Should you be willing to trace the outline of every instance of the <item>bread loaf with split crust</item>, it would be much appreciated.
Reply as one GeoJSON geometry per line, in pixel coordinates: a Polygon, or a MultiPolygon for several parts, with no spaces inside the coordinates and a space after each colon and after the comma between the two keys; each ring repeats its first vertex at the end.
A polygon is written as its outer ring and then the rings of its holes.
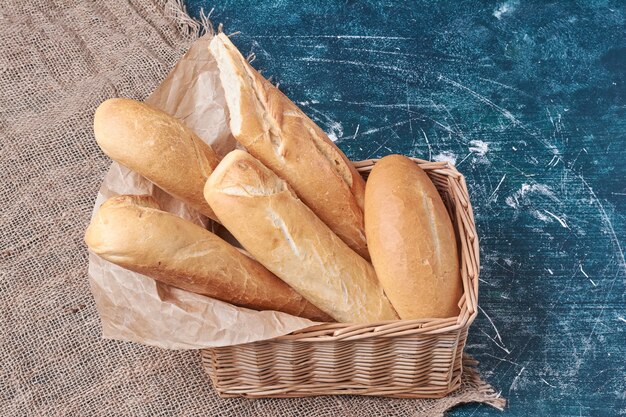
{"type": "Polygon", "coordinates": [[[312,303],[338,321],[356,323],[398,319],[397,315],[384,294],[372,266],[343,242],[296,196],[287,183],[248,153],[236,150],[231,152],[223,159],[210,177],[205,187],[205,197],[214,210],[220,221],[255,258],[271,271],[290,285],[312,303]]]}
{"type": "Polygon", "coordinates": [[[350,247],[365,259],[369,259],[364,231],[363,212],[365,182],[347,158],[319,127],[277,88],[259,74],[243,57],[225,34],[221,33],[214,37],[210,44],[211,52],[217,61],[230,115],[230,128],[235,138],[254,156],[289,184],[306,205],[350,247]]]}
{"type": "Polygon", "coordinates": [[[91,251],[108,261],[172,286],[244,307],[260,310],[276,310],[317,321],[328,321],[332,319],[306,300],[299,294],[256,261],[247,256],[209,231],[174,215],[160,210],[157,202],[151,196],[116,196],[106,201],[98,210],[86,232],[85,240],[91,251]]]}

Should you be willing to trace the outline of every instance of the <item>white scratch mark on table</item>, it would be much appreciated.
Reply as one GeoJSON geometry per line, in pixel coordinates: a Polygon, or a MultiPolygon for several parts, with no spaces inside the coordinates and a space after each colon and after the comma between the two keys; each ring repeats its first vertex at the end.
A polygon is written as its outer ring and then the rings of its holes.
{"type": "MultiPolygon", "coordinates": [[[[357,48],[351,47],[339,47],[336,49],[344,51],[363,52],[379,55],[383,54],[407,57],[413,57],[425,59],[459,63],[465,61],[466,57],[461,56],[448,53],[444,55],[437,55],[435,56],[423,53],[421,54],[417,54],[394,51],[388,51],[376,49],[357,48]]],[[[305,48],[313,48],[318,49],[324,47],[323,45],[313,45],[297,44],[293,46],[305,48]]],[[[491,65],[477,63],[473,63],[476,67],[490,67],[491,65]]]]}
{"type": "Polygon", "coordinates": [[[521,375],[524,371],[527,368],[523,367],[521,369],[514,379],[510,387],[509,392],[509,396],[511,391],[515,391],[517,388],[518,381],[521,375]]]}
{"type": "Polygon", "coordinates": [[[505,358],[501,358],[497,356],[491,354],[487,352],[483,352],[482,354],[486,356],[489,356],[498,360],[501,362],[507,362],[517,366],[521,366],[520,364],[511,360],[505,358]]]}
{"type": "Polygon", "coordinates": [[[560,217],[549,211],[545,209],[544,210],[542,210],[555,219],[560,223],[563,228],[570,229],[564,218],[560,217]]]}
{"type": "Polygon", "coordinates": [[[488,78],[480,77],[476,77],[479,79],[505,88],[510,90],[515,91],[527,97],[531,97],[532,98],[533,96],[519,89],[488,78]]]}
{"type": "Polygon", "coordinates": [[[470,152],[456,165],[458,166],[460,165],[472,155],[472,152],[470,152]]]}
{"type": "Polygon", "coordinates": [[[371,157],[376,155],[377,152],[381,149],[388,143],[391,138],[391,136],[388,136],[386,140],[382,142],[378,148],[377,148],[366,157],[366,159],[370,159],[371,157]]]}
{"type": "Polygon", "coordinates": [[[340,60],[336,60],[323,58],[309,57],[304,57],[296,59],[299,61],[310,62],[327,63],[345,65],[351,65],[363,67],[367,67],[383,69],[406,73],[414,75],[420,75],[420,73],[416,71],[402,68],[396,66],[382,65],[368,63],[356,61],[340,60]]]}
{"type": "Polygon", "coordinates": [[[445,125],[438,121],[431,118],[428,118],[431,120],[437,125],[441,127],[442,129],[448,133],[452,134],[456,134],[458,133],[449,126],[445,125]]]}
{"type": "Polygon", "coordinates": [[[506,347],[504,343],[498,330],[493,321],[490,317],[485,311],[482,307],[478,306],[479,310],[483,313],[490,323],[494,329],[495,330],[496,338],[499,340],[500,344],[499,344],[494,340],[496,339],[491,338],[487,333],[483,332],[485,334],[489,337],[500,347],[508,354],[510,354],[510,352],[506,347]]]}
{"type": "MultiPolygon", "coordinates": [[[[368,101],[362,102],[344,100],[335,98],[331,101],[338,102],[353,105],[370,107],[375,108],[399,108],[406,109],[407,103],[377,103],[368,101]]],[[[431,108],[434,106],[431,104],[417,104],[413,103],[408,105],[411,108],[415,108],[419,109],[424,108],[431,108]]],[[[416,111],[410,110],[411,115],[419,114],[416,111]]]]}
{"type": "Polygon", "coordinates": [[[547,385],[553,388],[557,388],[558,387],[549,383],[542,377],[540,377],[541,381],[542,381],[547,385]]]}
{"type": "Polygon", "coordinates": [[[481,278],[479,278],[479,281],[487,285],[494,286],[494,284],[489,283],[489,282],[481,278]]]}
{"type": "Polygon", "coordinates": [[[429,160],[432,160],[432,148],[427,135],[425,131],[420,126],[420,129],[425,140],[428,148],[429,156],[429,160]]]}
{"type": "Polygon", "coordinates": [[[581,271],[583,275],[587,278],[589,278],[588,274],[583,270],[582,264],[579,264],[580,271],[581,271]]]}
{"type": "Polygon", "coordinates": [[[311,106],[308,106],[307,108],[326,119],[326,124],[329,130],[327,134],[332,141],[335,142],[340,138],[342,138],[343,134],[343,127],[341,123],[328,116],[328,115],[318,110],[311,106]]]}
{"type": "Polygon", "coordinates": [[[617,248],[620,260],[620,269],[626,269],[626,263],[621,245],[615,231],[611,220],[605,210],[603,205],[598,198],[593,190],[586,181],[582,175],[577,175],[589,191],[591,196],[593,200],[597,205],[602,218],[610,232],[614,244],[617,248]]]}
{"type": "Polygon", "coordinates": [[[357,124],[357,126],[353,136],[353,140],[356,139],[357,136],[359,131],[360,125],[361,124],[357,124]]]}
{"type": "Polygon", "coordinates": [[[506,174],[504,174],[500,180],[498,184],[490,196],[487,200],[487,202],[493,201],[492,200],[496,194],[506,177],[506,174]]]}
{"type": "Polygon", "coordinates": [[[419,120],[419,118],[409,118],[411,119],[402,121],[392,124],[375,128],[369,129],[363,132],[362,132],[360,136],[364,136],[381,131],[391,129],[395,127],[404,125],[408,123],[412,120],[419,120]]]}
{"type": "Polygon", "coordinates": [[[469,93],[480,101],[486,104],[490,107],[496,110],[502,114],[506,118],[516,125],[522,125],[521,121],[514,116],[510,111],[495,104],[493,101],[460,83],[440,74],[438,79],[443,81],[465,91],[469,93]]]}
{"type": "MultiPolygon", "coordinates": [[[[408,81],[407,79],[406,84],[405,94],[406,96],[406,110],[408,117],[411,117],[411,113],[409,99],[409,90],[410,92],[408,81]]],[[[409,124],[411,135],[413,132],[412,123],[410,120],[409,124]]]]}
{"type": "Polygon", "coordinates": [[[591,345],[590,341],[594,333],[596,328],[599,323],[601,318],[603,315],[607,305],[607,300],[609,295],[612,291],[614,284],[616,280],[617,276],[619,276],[619,270],[618,270],[611,282],[611,283],[608,289],[605,293],[605,296],[600,311],[595,319],[594,324],[590,333],[586,341],[586,345],[584,350],[583,355],[587,353],[591,345]]]}

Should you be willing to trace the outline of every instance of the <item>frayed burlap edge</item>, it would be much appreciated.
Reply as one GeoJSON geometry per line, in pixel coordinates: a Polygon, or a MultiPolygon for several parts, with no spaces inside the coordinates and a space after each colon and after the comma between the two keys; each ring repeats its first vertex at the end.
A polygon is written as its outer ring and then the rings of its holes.
{"type": "MultiPolygon", "coordinates": [[[[211,20],[211,16],[214,10],[213,7],[207,14],[201,7],[200,14],[200,21],[193,18],[188,14],[183,0],[166,0],[164,7],[165,13],[175,22],[180,25],[181,30],[185,36],[192,38],[197,38],[206,34],[213,36],[216,32],[211,20]]],[[[218,27],[218,31],[222,31],[222,23],[218,27]]]]}
{"type": "MultiPolygon", "coordinates": [[[[478,370],[478,364],[480,363],[469,355],[464,355],[463,360],[463,367],[464,379],[476,389],[480,394],[480,402],[487,404],[501,411],[506,407],[507,401],[504,397],[501,396],[501,392],[496,392],[491,385],[484,381],[480,376],[478,370]]],[[[460,404],[473,401],[474,400],[468,401],[461,401],[457,404],[460,404]]],[[[463,390],[463,384],[459,389],[459,390],[463,390]]]]}

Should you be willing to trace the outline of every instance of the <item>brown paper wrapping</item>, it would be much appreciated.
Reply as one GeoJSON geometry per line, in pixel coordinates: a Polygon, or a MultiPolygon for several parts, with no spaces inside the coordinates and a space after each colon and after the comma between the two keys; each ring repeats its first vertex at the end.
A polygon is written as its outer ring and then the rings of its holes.
{"type": "MultiPolygon", "coordinates": [[[[103,338],[131,341],[171,349],[193,349],[232,345],[274,338],[315,324],[309,320],[274,311],[255,311],[168,286],[108,262],[90,253],[89,260],[89,275],[91,288],[101,318],[103,338]]],[[[205,36],[196,41],[167,77],[146,101],[180,119],[222,155],[236,147],[228,126],[228,112],[216,64],[209,52],[210,36],[205,36]]],[[[94,211],[109,197],[120,194],[149,194],[155,197],[164,209],[198,224],[207,225],[207,220],[181,201],[170,196],[139,175],[118,164],[113,162],[103,181],[96,200],[94,211]]]]}

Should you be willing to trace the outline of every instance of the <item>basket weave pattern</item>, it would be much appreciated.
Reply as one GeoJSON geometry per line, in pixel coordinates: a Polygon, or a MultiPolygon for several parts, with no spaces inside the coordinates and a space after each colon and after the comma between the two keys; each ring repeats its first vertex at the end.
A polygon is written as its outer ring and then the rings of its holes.
{"type": "MultiPolygon", "coordinates": [[[[203,365],[218,393],[224,397],[244,396],[249,397],[300,397],[304,396],[350,394],[413,398],[441,398],[460,386],[463,352],[469,327],[476,315],[478,290],[479,250],[473,214],[464,178],[454,167],[445,162],[433,162],[413,159],[428,174],[440,193],[451,217],[459,244],[461,273],[464,291],[459,303],[460,313],[458,317],[443,319],[401,320],[362,324],[332,323],[317,325],[273,339],[240,345],[206,349],[201,352],[203,365]]],[[[359,172],[366,178],[377,160],[367,160],[354,163],[359,172]]]]}

